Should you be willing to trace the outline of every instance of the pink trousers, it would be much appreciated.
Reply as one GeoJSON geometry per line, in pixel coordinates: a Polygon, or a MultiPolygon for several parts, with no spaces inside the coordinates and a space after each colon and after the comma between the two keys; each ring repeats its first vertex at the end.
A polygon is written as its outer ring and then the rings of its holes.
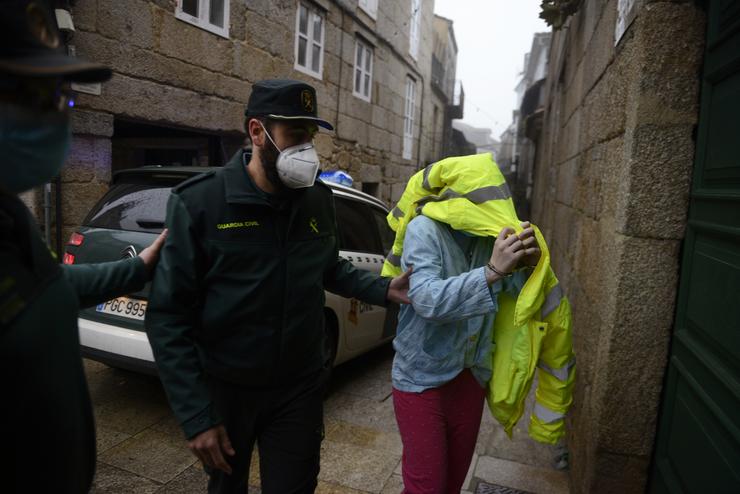
{"type": "Polygon", "coordinates": [[[471,462],[481,421],[485,391],[467,368],[454,379],[440,387],[417,393],[404,392],[393,388],[395,414],[403,444],[402,471],[404,486],[404,494],[459,494],[471,462]]]}

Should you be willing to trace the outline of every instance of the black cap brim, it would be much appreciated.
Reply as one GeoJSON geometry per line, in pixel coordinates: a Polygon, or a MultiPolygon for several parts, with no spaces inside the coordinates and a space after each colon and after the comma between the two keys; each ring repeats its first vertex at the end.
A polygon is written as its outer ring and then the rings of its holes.
{"type": "Polygon", "coordinates": [[[44,56],[22,57],[0,60],[0,72],[8,73],[13,75],[27,77],[59,77],[72,82],[94,83],[107,81],[112,75],[111,69],[103,65],[82,60],[62,54],[53,53],[44,56]]]}
{"type": "Polygon", "coordinates": [[[279,120],[308,120],[316,122],[316,124],[328,130],[333,131],[334,127],[327,121],[316,117],[305,116],[301,115],[295,116],[286,116],[282,115],[268,114],[267,117],[272,119],[279,120]]]}

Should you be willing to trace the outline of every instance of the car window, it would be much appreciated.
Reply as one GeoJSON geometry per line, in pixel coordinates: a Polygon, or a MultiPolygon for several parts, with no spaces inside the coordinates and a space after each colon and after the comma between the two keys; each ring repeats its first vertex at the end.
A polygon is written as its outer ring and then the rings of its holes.
{"type": "Polygon", "coordinates": [[[383,254],[386,255],[390,252],[395,238],[395,234],[389,226],[386,218],[388,213],[381,209],[375,207],[371,207],[372,214],[376,222],[379,233],[383,251],[383,254]]]}
{"type": "Polygon", "coordinates": [[[350,251],[383,254],[383,248],[377,230],[377,224],[368,205],[362,202],[335,196],[335,202],[338,226],[340,237],[340,249],[350,251]]]}
{"type": "Polygon", "coordinates": [[[112,187],[90,212],[84,222],[86,226],[101,228],[146,232],[160,232],[163,228],[166,215],[166,206],[170,193],[171,187],[167,186],[137,183],[122,183],[112,187]]]}

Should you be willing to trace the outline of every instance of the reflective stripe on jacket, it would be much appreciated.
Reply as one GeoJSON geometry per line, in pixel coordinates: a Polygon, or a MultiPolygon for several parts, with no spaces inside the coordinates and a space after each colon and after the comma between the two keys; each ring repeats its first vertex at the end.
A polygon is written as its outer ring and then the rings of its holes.
{"type": "MultiPolygon", "coordinates": [[[[532,226],[543,255],[516,299],[502,292],[499,297],[499,310],[494,323],[492,364],[493,376],[488,385],[488,404],[493,415],[504,427],[509,436],[524,412],[524,403],[533,382],[535,370],[539,368],[535,408],[530,420],[529,433],[537,441],[554,444],[565,432],[564,417],[572,402],[572,394],[575,377],[575,358],[572,347],[570,306],[550,265],[549,251],[539,228],[532,226]]],[[[497,236],[503,228],[510,227],[520,233],[522,229],[505,179],[489,153],[460,157],[452,157],[432,164],[411,177],[402,196],[386,219],[396,235],[392,250],[387,256],[382,273],[385,277],[400,275],[400,260],[406,228],[411,219],[420,214],[450,225],[453,229],[481,236],[497,236]]]]}

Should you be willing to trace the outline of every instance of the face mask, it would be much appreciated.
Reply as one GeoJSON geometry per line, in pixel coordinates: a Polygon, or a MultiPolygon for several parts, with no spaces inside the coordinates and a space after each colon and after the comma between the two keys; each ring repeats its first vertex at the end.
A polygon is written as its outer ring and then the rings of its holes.
{"type": "Polygon", "coordinates": [[[289,147],[282,150],[279,149],[263,125],[266,134],[271,143],[280,151],[277,161],[276,166],[279,178],[286,187],[294,189],[309,187],[314,184],[319,165],[319,159],[313,144],[307,143],[289,147]]]}
{"type": "Polygon", "coordinates": [[[20,193],[47,182],[58,175],[65,160],[70,146],[71,136],[68,115],[61,113],[37,113],[9,103],[0,103],[0,186],[11,193],[20,193]]]}

